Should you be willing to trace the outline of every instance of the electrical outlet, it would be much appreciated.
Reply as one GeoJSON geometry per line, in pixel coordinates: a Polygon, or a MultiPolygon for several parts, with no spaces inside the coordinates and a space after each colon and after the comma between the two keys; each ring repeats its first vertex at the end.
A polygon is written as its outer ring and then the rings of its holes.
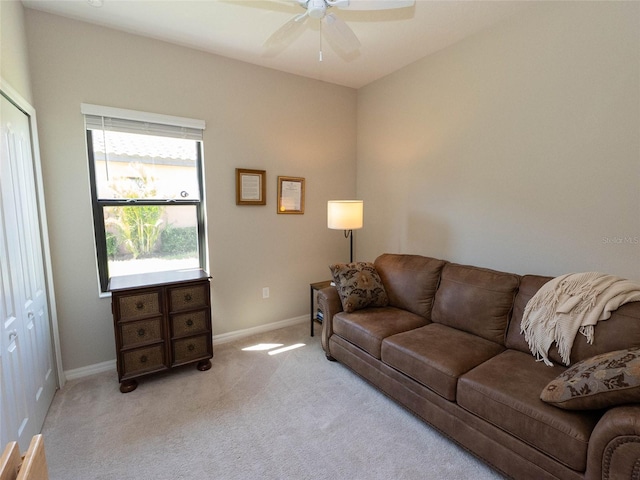
{"type": "Polygon", "coordinates": [[[263,299],[269,298],[270,294],[269,289],[269,287],[265,287],[262,289],[262,293],[263,299]]]}

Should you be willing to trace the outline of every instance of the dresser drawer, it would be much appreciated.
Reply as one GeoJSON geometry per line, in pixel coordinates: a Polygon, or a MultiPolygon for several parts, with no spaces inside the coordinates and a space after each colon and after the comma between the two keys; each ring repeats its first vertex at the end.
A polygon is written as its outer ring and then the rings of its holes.
{"type": "Polygon", "coordinates": [[[126,320],[146,317],[156,315],[161,315],[160,300],[160,295],[158,291],[149,292],[133,295],[118,296],[118,300],[120,315],[120,320],[126,320]]]}
{"type": "Polygon", "coordinates": [[[170,307],[169,305],[170,312],[175,312],[185,310],[195,309],[205,307],[209,305],[209,294],[208,281],[207,283],[191,285],[186,287],[172,288],[169,291],[170,307]]]}
{"type": "Polygon", "coordinates": [[[165,360],[164,347],[164,342],[157,345],[126,351],[122,354],[123,360],[122,376],[123,378],[153,371],[158,371],[167,368],[165,360]]]}
{"type": "Polygon", "coordinates": [[[162,317],[152,318],[152,319],[130,322],[120,323],[121,341],[121,348],[127,348],[157,342],[163,340],[162,323],[162,317]]]}
{"type": "Polygon", "coordinates": [[[201,333],[209,331],[208,321],[209,317],[208,309],[206,310],[201,310],[182,314],[172,315],[171,318],[172,337],[179,337],[201,333]]]}
{"type": "Polygon", "coordinates": [[[176,340],[172,343],[173,353],[173,365],[176,365],[205,358],[211,358],[208,347],[208,334],[203,335],[176,340]]]}

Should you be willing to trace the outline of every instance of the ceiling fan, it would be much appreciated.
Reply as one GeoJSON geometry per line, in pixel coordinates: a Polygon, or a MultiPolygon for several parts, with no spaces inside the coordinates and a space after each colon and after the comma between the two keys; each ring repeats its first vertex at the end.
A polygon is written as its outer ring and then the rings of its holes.
{"type": "Polygon", "coordinates": [[[300,31],[309,17],[320,20],[324,33],[331,42],[346,54],[351,54],[357,51],[361,45],[353,30],[341,19],[333,13],[326,13],[332,7],[347,10],[384,10],[414,6],[415,0],[288,0],[288,3],[294,3],[305,9],[305,12],[293,17],[272,34],[265,42],[265,47],[276,47],[284,45],[300,31]]]}

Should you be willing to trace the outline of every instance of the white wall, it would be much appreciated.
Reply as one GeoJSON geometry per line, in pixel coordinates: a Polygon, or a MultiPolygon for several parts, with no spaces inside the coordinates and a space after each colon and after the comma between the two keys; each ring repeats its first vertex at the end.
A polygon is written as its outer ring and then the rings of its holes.
{"type": "Polygon", "coordinates": [[[355,192],[356,120],[356,91],[291,75],[29,9],[25,10],[33,93],[40,125],[40,138],[64,367],[67,371],[115,358],[110,299],[98,297],[87,159],[80,106],[82,102],[206,120],[204,145],[210,265],[213,278],[212,309],[214,336],[309,314],[309,283],[329,278],[328,264],[338,259],[347,260],[348,252],[342,233],[326,229],[326,200],[333,198],[352,198],[355,192]],[[237,167],[267,170],[267,207],[235,206],[235,171],[237,167]],[[306,209],[304,215],[276,215],[276,179],[278,175],[306,177],[306,209]],[[270,288],[270,299],[262,300],[262,286],[270,288]]]}
{"type": "Polygon", "coordinates": [[[358,259],[371,260],[383,252],[417,253],[511,272],[556,275],[568,272],[598,270],[640,280],[640,5],[636,2],[538,2],[529,11],[362,88],[358,93],[358,132],[357,193],[365,202],[365,226],[357,235],[358,259]]]}
{"type": "Polygon", "coordinates": [[[24,25],[24,12],[22,4],[17,0],[1,0],[0,5],[0,74],[4,80],[28,102],[32,104],[32,94],[31,90],[26,37],[24,25]]]}

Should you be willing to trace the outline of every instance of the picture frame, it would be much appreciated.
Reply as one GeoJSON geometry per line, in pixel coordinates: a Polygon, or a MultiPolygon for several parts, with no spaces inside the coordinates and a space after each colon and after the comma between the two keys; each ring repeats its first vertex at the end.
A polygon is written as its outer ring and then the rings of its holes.
{"type": "Polygon", "coordinates": [[[266,205],[266,170],[261,170],[236,168],[236,205],[266,205]]]}
{"type": "Polygon", "coordinates": [[[277,214],[304,214],[305,200],[305,178],[301,177],[277,176],[277,214]]]}

